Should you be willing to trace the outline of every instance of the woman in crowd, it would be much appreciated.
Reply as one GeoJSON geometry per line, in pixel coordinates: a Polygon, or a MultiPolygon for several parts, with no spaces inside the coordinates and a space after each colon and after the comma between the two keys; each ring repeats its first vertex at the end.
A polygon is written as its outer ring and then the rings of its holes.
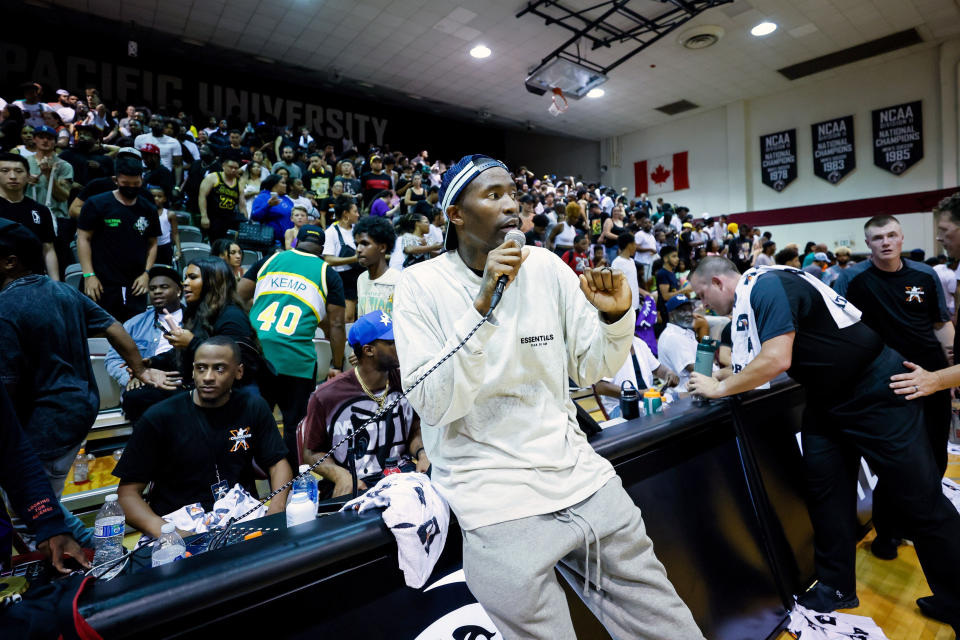
{"type": "MultiPolygon", "coordinates": [[[[26,137],[29,136],[30,146],[35,150],[32,133],[33,129],[24,125],[22,110],[14,104],[7,104],[2,111],[3,120],[0,124],[0,152],[17,152],[19,147],[26,144],[26,137]]],[[[33,150],[29,153],[20,155],[33,155],[33,150]]]]}
{"type": "Polygon", "coordinates": [[[244,269],[242,265],[243,251],[241,247],[235,242],[227,238],[222,238],[215,241],[211,248],[211,257],[217,257],[224,261],[234,275],[236,281],[240,280],[244,273],[244,269]]]}
{"type": "Polygon", "coordinates": [[[411,178],[411,184],[404,193],[403,200],[407,212],[412,211],[415,203],[426,199],[426,191],[422,184],[422,174],[416,171],[411,178]]]}
{"type": "Polygon", "coordinates": [[[582,211],[579,204],[575,201],[571,201],[566,205],[565,212],[565,219],[553,227],[548,236],[547,241],[547,248],[561,256],[567,252],[573,249],[576,237],[576,224],[582,217],[582,211]]]}
{"type": "Polygon", "coordinates": [[[604,221],[598,242],[603,245],[606,259],[608,264],[612,264],[618,253],[618,241],[619,235],[625,231],[624,222],[624,212],[621,206],[614,206],[611,212],[611,216],[604,221]]]}
{"type": "Polygon", "coordinates": [[[252,155],[252,161],[257,162],[260,167],[260,178],[263,179],[272,171],[272,163],[262,150],[255,150],[252,155]]]}
{"type": "Polygon", "coordinates": [[[167,265],[173,265],[175,261],[179,261],[181,256],[181,247],[178,229],[178,223],[175,212],[166,208],[167,200],[164,190],[160,187],[152,185],[147,185],[156,205],[160,224],[161,234],[158,240],[156,264],[167,265]]]}
{"type": "Polygon", "coordinates": [[[225,335],[235,340],[240,348],[244,367],[244,376],[235,384],[248,392],[259,393],[257,378],[262,371],[263,361],[258,340],[255,333],[236,293],[236,279],[233,271],[224,260],[218,257],[192,259],[186,268],[183,285],[185,305],[182,327],[173,326],[167,339],[175,349],[154,359],[153,366],[168,370],[179,370],[185,381],[192,379],[193,357],[198,346],[209,337],[225,335]],[[159,358],[171,353],[163,363],[177,365],[169,368],[160,365],[159,358]]]}
{"type": "Polygon", "coordinates": [[[245,206],[248,218],[251,212],[253,200],[261,192],[261,181],[263,177],[262,173],[264,169],[260,163],[253,159],[241,172],[240,181],[240,190],[245,202],[245,206]]]}
{"type": "Polygon", "coordinates": [[[420,213],[410,213],[400,218],[397,227],[398,237],[390,261],[390,268],[401,271],[405,268],[426,260],[433,256],[433,252],[442,250],[442,243],[434,244],[428,244],[425,235],[429,230],[430,223],[427,217],[420,213]]]}
{"type": "Polygon", "coordinates": [[[359,212],[356,202],[344,196],[337,203],[334,215],[335,220],[326,230],[322,258],[338,272],[343,282],[345,301],[345,322],[350,323],[356,321],[357,287],[357,280],[363,269],[359,264],[353,232],[353,227],[359,219],[359,212]]]}
{"type": "Polygon", "coordinates": [[[70,130],[64,123],[59,113],[55,111],[47,111],[42,114],[45,125],[50,127],[55,130],[57,135],[56,141],[56,145],[60,150],[69,147],[72,136],[70,130]]]}
{"type": "Polygon", "coordinates": [[[356,196],[360,193],[360,182],[356,175],[352,162],[344,160],[338,163],[334,178],[334,182],[343,182],[343,192],[345,195],[356,196]]]}

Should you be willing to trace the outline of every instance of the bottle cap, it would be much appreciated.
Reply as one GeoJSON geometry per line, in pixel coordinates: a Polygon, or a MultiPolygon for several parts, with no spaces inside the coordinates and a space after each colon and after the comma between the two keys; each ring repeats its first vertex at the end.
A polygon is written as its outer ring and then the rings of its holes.
{"type": "Polygon", "coordinates": [[[649,388],[644,392],[644,398],[661,398],[661,394],[655,389],[649,388]]]}
{"type": "Polygon", "coordinates": [[[78,452],[78,455],[82,455],[85,454],[85,450],[84,448],[80,448],[78,452]]]}
{"type": "Polygon", "coordinates": [[[106,502],[114,502],[118,500],[118,495],[116,494],[110,494],[106,496],[105,501],[106,502]]]}
{"type": "Polygon", "coordinates": [[[301,474],[305,472],[309,469],[309,465],[305,464],[301,464],[299,467],[298,472],[301,474]]]}
{"type": "Polygon", "coordinates": [[[175,532],[175,525],[172,523],[164,523],[161,528],[161,534],[167,534],[175,532]]]}

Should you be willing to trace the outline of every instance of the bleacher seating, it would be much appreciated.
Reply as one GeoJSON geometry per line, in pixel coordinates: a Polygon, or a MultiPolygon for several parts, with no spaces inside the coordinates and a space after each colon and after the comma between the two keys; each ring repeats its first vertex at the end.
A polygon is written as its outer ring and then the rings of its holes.
{"type": "Polygon", "coordinates": [[[178,231],[181,243],[202,243],[203,239],[202,232],[198,227],[184,224],[186,225],[178,225],[178,231]]]}
{"type": "Polygon", "coordinates": [[[185,211],[176,211],[175,214],[178,224],[178,228],[180,224],[184,225],[192,225],[192,217],[190,213],[185,211]]]}
{"type": "Polygon", "coordinates": [[[332,352],[331,344],[328,340],[315,338],[313,341],[317,358],[317,371],[316,380],[319,382],[326,380],[330,367],[332,352]]]}
{"type": "Polygon", "coordinates": [[[242,265],[245,267],[250,267],[262,258],[261,252],[247,249],[243,249],[243,254],[242,265]]]}
{"type": "Polygon", "coordinates": [[[99,407],[100,411],[114,409],[120,406],[121,390],[119,385],[107,372],[105,365],[105,356],[99,355],[91,355],[91,363],[99,392],[100,399],[100,403],[99,407]]]}
{"type": "Polygon", "coordinates": [[[193,242],[181,242],[181,248],[182,254],[180,262],[182,265],[186,266],[190,261],[198,258],[209,257],[211,248],[207,243],[193,242]]]}
{"type": "Polygon", "coordinates": [[[82,280],[82,269],[81,265],[74,263],[76,264],[67,265],[65,269],[65,276],[64,280],[67,285],[75,289],[80,288],[80,283],[82,280]]]}

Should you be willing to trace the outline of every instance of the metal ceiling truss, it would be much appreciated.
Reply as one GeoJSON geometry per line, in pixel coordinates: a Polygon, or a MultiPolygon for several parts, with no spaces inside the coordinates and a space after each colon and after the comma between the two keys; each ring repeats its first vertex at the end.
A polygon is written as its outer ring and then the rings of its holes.
{"type": "Polygon", "coordinates": [[[646,17],[629,8],[630,0],[605,0],[578,11],[566,8],[556,0],[532,0],[516,15],[517,19],[529,13],[544,19],[547,25],[558,25],[572,32],[572,36],[559,47],[542,59],[536,70],[557,58],[569,60],[604,75],[703,12],[714,7],[730,3],[735,0],[659,0],[670,9],[655,17],[646,17]],[[581,56],[579,44],[581,40],[589,42],[592,50],[607,48],[630,41],[635,48],[606,66],[591,62],[581,56]],[[626,18],[634,23],[628,30],[613,24],[608,19],[615,16],[626,18]],[[576,45],[574,52],[567,50],[576,45]]]}

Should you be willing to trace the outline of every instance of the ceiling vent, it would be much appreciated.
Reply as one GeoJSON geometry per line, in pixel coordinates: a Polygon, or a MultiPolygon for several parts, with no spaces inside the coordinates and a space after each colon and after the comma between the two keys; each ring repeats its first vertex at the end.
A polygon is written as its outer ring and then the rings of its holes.
{"type": "Polygon", "coordinates": [[[779,69],[778,72],[790,80],[794,80],[869,58],[924,42],[922,38],[915,28],[896,33],[822,56],[779,69]]]}
{"type": "Polygon", "coordinates": [[[685,31],[678,36],[677,40],[679,44],[688,49],[695,50],[704,49],[714,45],[724,36],[724,29],[718,26],[710,25],[701,25],[685,31]]]}
{"type": "Polygon", "coordinates": [[[671,116],[674,115],[698,108],[699,106],[685,99],[655,108],[656,110],[671,116]]]}

